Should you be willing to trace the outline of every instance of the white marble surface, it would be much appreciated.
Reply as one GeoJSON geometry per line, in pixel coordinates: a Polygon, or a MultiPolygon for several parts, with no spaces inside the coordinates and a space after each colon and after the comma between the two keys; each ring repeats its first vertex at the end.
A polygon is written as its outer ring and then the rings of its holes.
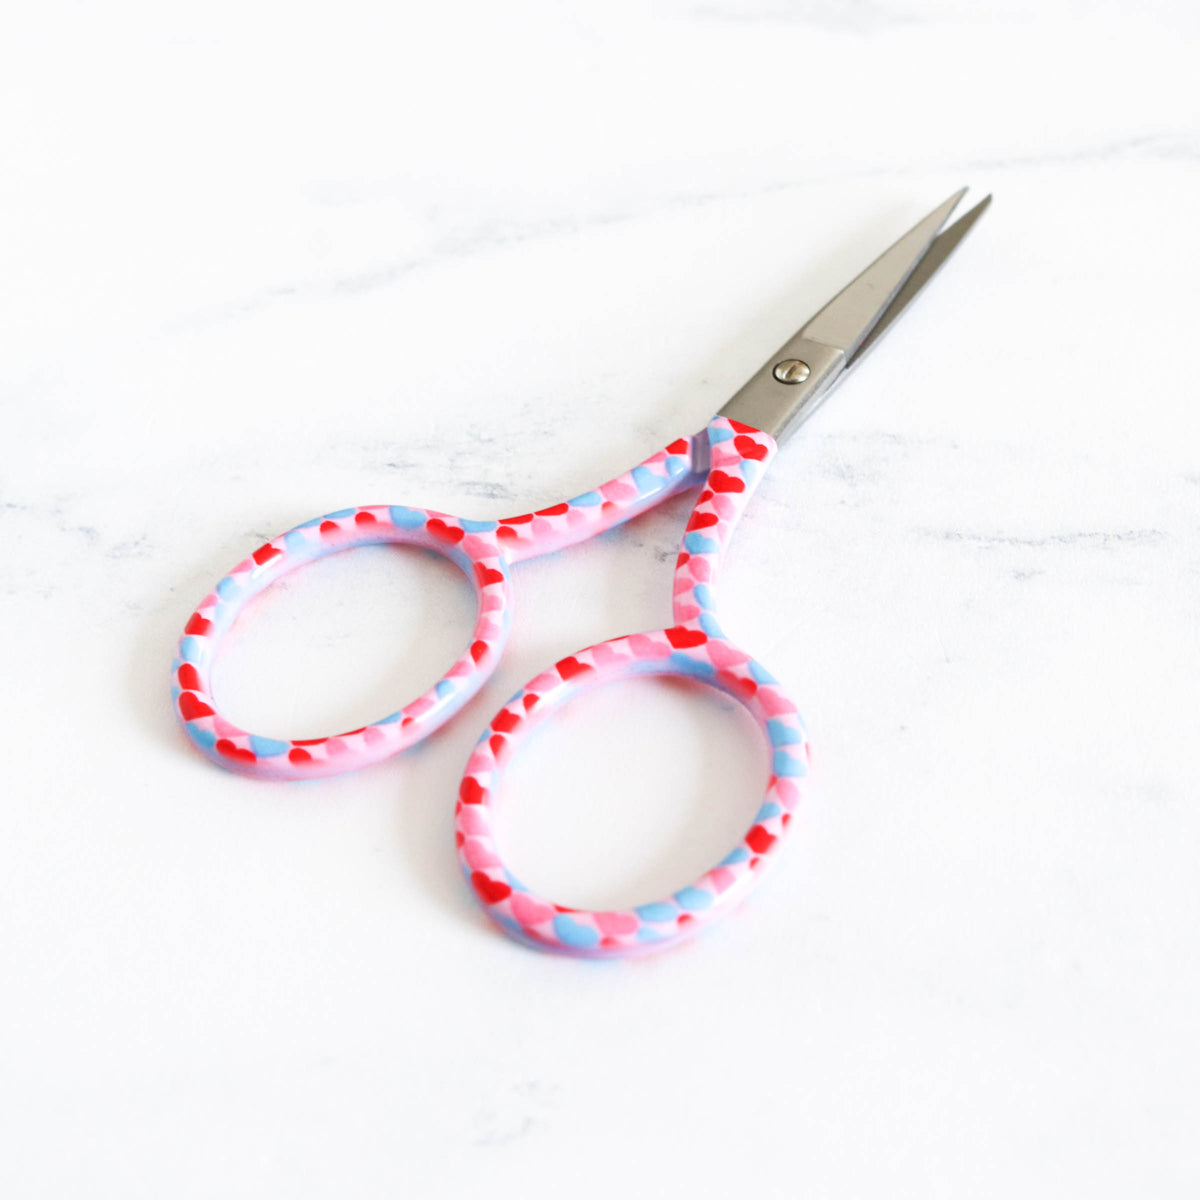
{"type": "MultiPolygon", "coordinates": [[[[936,1197],[1195,1196],[1200,1183],[1197,717],[1200,706],[1200,396],[1193,362],[1200,253],[1200,17],[1188,0],[1131,3],[782,0],[486,4],[25,5],[9,16],[1,46],[0,589],[5,763],[0,812],[0,1189],[6,1197],[936,1197]],[[724,576],[725,624],[795,690],[812,728],[818,770],[786,857],[740,914],[684,950],[631,964],[599,967],[531,954],[492,933],[463,888],[453,857],[452,798],[469,746],[503,697],[552,658],[599,638],[663,623],[682,503],[590,546],[519,570],[517,625],[502,675],[445,731],[419,751],[354,777],[299,786],[258,784],[215,770],[188,749],[168,710],[167,670],[178,629],[207,585],[267,535],[345,504],[400,501],[493,517],[580,491],[703,422],[782,339],[875,252],[961,183],[996,194],[992,210],[898,331],[783,452],[743,523],[724,576]]],[[[509,848],[530,881],[579,902],[632,900],[686,881],[754,807],[763,764],[752,735],[715,700],[650,684],[591,699],[526,749],[510,790],[509,848]]],[[[297,737],[371,719],[429,679],[458,647],[470,604],[451,571],[401,553],[369,551],[329,561],[267,599],[229,645],[220,676],[231,716],[297,737]]]]}

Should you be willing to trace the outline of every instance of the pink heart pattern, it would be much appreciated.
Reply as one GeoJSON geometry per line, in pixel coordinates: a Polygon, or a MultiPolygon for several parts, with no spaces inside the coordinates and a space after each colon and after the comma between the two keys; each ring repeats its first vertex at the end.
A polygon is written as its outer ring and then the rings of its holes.
{"type": "Polygon", "coordinates": [[[488,914],[507,934],[540,948],[594,958],[660,949],[690,935],[739,902],[777,852],[798,801],[810,754],[805,731],[795,706],[765,669],[724,637],[715,614],[713,580],[734,526],[777,447],[771,437],[753,428],[718,416],[697,439],[681,438],[622,476],[573,500],[498,521],[474,521],[424,509],[381,505],[342,510],[305,523],[254,550],[208,593],[187,622],[172,668],[172,696],[181,724],[194,745],[219,765],[254,777],[289,781],[338,774],[386,759],[425,738],[462,708],[497,666],[511,627],[511,564],[586,540],[646,510],[686,487],[702,485],[676,561],[673,627],[617,639],[571,654],[537,677],[498,713],[469,758],[456,811],[456,843],[468,885],[488,914]],[[724,859],[700,879],[660,901],[617,912],[579,912],[532,895],[505,869],[495,842],[491,808],[505,762],[528,729],[583,688],[644,673],[692,676],[729,694],[755,716],[771,745],[772,768],[766,796],[753,826],[724,859]],[[478,615],[469,646],[433,687],[407,705],[363,728],[314,739],[276,740],[246,732],[220,716],[211,688],[211,670],[222,639],[249,600],[291,571],[326,554],[377,543],[412,543],[453,560],[476,589],[478,615]]]}
{"type": "Polygon", "coordinates": [[[698,480],[692,470],[691,439],[681,439],[595,491],[542,510],[496,521],[478,521],[418,508],[378,505],[346,509],[306,522],[257,548],[206,595],[187,623],[172,666],[172,695],[177,716],[192,743],[218,765],[259,779],[296,780],[340,774],[384,760],[414,745],[449,720],[474,696],[498,664],[511,627],[510,564],[578,543],[628,520],[698,480]],[[360,729],[315,739],[283,740],[253,735],[221,717],[211,690],[211,670],[222,639],[250,599],[287,574],[327,554],[382,542],[418,545],[447,557],[463,571],[477,593],[477,616],[469,647],[434,686],[401,708],[360,729]]]}
{"type": "Polygon", "coordinates": [[[476,873],[480,844],[495,854],[496,862],[481,871],[496,886],[494,901],[484,903],[485,912],[509,935],[539,948],[582,957],[609,957],[657,950],[688,937],[740,902],[777,854],[800,798],[799,782],[808,774],[808,738],[796,707],[769,672],[724,637],[715,617],[712,583],[731,532],[776,446],[768,435],[743,424],[716,417],[707,428],[710,478],[716,474],[723,490],[715,491],[705,480],[683,540],[674,575],[674,627],[611,640],[570,655],[507,703],[480,739],[469,761],[463,784],[478,803],[459,803],[456,816],[461,866],[469,879],[476,873]],[[753,825],[727,856],[700,879],[661,900],[612,913],[566,909],[532,893],[502,864],[491,825],[493,800],[502,786],[503,766],[491,748],[495,732],[505,731],[505,761],[521,735],[583,689],[640,674],[687,675],[724,691],[752,712],[771,746],[772,768],[766,795],[753,825]],[[531,711],[525,699],[536,691],[537,702],[531,711]]]}

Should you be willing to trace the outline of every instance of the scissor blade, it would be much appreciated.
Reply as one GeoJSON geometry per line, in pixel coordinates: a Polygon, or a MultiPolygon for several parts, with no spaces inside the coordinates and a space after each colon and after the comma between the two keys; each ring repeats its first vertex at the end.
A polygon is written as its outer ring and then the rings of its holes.
{"type": "Polygon", "coordinates": [[[966,191],[965,187],[957,192],[898,240],[811,319],[800,332],[804,337],[841,350],[851,358],[889,308],[906,281],[926,254],[942,226],[966,191]]]}
{"type": "Polygon", "coordinates": [[[720,411],[720,415],[748,424],[780,440],[812,415],[851,365],[859,362],[868,346],[873,346],[938,269],[987,207],[989,196],[947,231],[939,232],[966,189],[949,198],[902,237],[823,308],[758,371],[720,411]]]}
{"type": "Polygon", "coordinates": [[[857,366],[862,361],[869,349],[875,345],[895,320],[899,316],[939,269],[990,204],[992,198],[989,194],[951,226],[940,233],[897,292],[894,298],[851,356],[847,369],[857,366]]]}

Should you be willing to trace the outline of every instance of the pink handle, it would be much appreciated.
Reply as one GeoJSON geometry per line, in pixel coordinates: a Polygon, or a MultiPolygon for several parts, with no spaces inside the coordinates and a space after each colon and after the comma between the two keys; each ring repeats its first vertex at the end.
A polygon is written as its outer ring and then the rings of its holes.
{"type": "Polygon", "coordinates": [[[754,487],[777,447],[766,433],[717,417],[707,428],[710,465],[704,487],[689,520],[675,572],[674,627],[604,642],[567,657],[533,680],[500,710],[474,749],[462,781],[456,813],[456,837],[461,867],[489,916],[509,934],[544,949],[594,958],[654,950],[683,938],[728,910],[747,893],[779,846],[799,797],[799,781],[807,774],[808,748],[805,731],[796,707],[768,671],[725,638],[715,617],[713,584],[720,557],[754,487]],[[751,828],[727,856],[699,880],[664,899],[625,910],[604,912],[572,910],[532,894],[503,866],[492,830],[492,805],[510,755],[524,733],[583,688],[643,674],[687,675],[721,690],[746,707],[761,727],[772,750],[772,771],[764,801],[751,828]]]}
{"type": "Polygon", "coordinates": [[[695,482],[691,439],[680,439],[630,471],[575,500],[499,521],[474,521],[442,513],[401,506],[371,506],[349,509],[309,521],[261,546],[233,569],[200,603],[185,627],[172,668],[172,695],[177,714],[192,743],[217,764],[259,778],[294,780],[339,774],[386,759],[430,735],[464,706],[496,668],[510,629],[512,593],[508,569],[512,562],[557,550],[615,526],[695,482]],[[250,599],[290,572],[329,553],[380,543],[410,544],[433,550],[454,562],[470,580],[477,594],[477,620],[468,647],[433,687],[403,707],[364,727],[318,739],[288,740],[257,736],[222,717],[212,694],[211,672],[222,638],[250,599]]]}
{"type": "Polygon", "coordinates": [[[286,780],[334,775],[380,761],[414,744],[444,723],[476,693],[498,661],[510,628],[511,586],[507,570],[508,559],[495,535],[495,522],[470,522],[445,514],[397,506],[370,506],[334,513],[298,527],[264,545],[237,566],[202,601],[186,625],[174,666],[173,695],[177,712],[191,741],[217,764],[255,777],[286,780]],[[221,640],[248,601],[286,574],[326,554],[379,543],[413,544],[438,552],[454,562],[470,580],[477,594],[477,615],[469,646],[434,686],[399,710],[359,729],[316,739],[286,740],[263,737],[240,729],[219,714],[211,689],[211,671],[221,640]]]}

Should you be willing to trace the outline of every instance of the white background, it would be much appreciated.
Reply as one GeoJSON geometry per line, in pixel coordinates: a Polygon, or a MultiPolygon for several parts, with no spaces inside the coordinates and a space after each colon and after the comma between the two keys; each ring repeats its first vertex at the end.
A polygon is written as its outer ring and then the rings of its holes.
{"type": "MultiPolygon", "coordinates": [[[[759,0],[473,3],[25,4],[8,13],[0,54],[0,650],[4,758],[0,823],[0,1189],[6,1197],[1194,1197],[1200,1189],[1196,729],[1200,700],[1200,402],[1194,350],[1200,307],[1200,20],[1188,0],[1143,3],[759,0]],[[355,776],[305,785],[261,784],[219,771],[189,749],[169,711],[168,667],[183,621],[213,581],[267,537],[325,510],[395,501],[494,518],[581,492],[701,424],[821,302],[910,224],[965,182],[994,207],[893,335],[777,459],[740,528],[721,583],[725,626],[794,691],[810,723],[817,770],[786,854],[746,907],[702,938],[662,957],[604,966],[537,955],[498,936],[475,907],[453,859],[452,800],[469,748],[505,696],[561,653],[668,619],[670,566],[688,502],[679,500],[592,545],[518,569],[516,626],[501,676],[424,748],[355,776]]],[[[756,806],[765,768],[755,733],[708,693],[646,683],[586,698],[527,745],[506,793],[505,845],[526,881],[565,902],[619,905],[676,888],[723,853],[756,806]]],[[[471,596],[450,566],[382,548],[329,559],[266,596],[229,641],[217,682],[228,714],[263,733],[313,736],[382,716],[436,677],[467,636],[471,596]]]]}

